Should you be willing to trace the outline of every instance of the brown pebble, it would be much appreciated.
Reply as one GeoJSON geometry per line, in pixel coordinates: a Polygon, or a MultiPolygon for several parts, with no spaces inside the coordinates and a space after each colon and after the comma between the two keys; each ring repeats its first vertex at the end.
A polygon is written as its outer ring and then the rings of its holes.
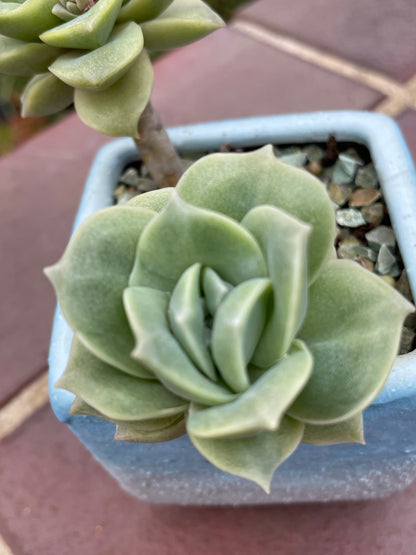
{"type": "Polygon", "coordinates": [[[395,283],[396,283],[395,279],[390,275],[381,275],[378,277],[393,287],[395,287],[395,283]]]}
{"type": "Polygon", "coordinates": [[[310,173],[317,176],[321,174],[323,170],[323,168],[320,162],[313,160],[309,163],[307,170],[308,169],[310,173]]]}
{"type": "Polygon", "coordinates": [[[364,189],[360,188],[354,191],[351,195],[349,199],[349,205],[352,207],[361,207],[368,206],[372,204],[381,197],[381,193],[376,189],[372,188],[368,188],[364,189]]]}
{"type": "Polygon", "coordinates": [[[370,260],[364,257],[361,256],[356,259],[356,261],[357,263],[364,268],[369,271],[372,272],[374,271],[374,263],[370,260]]]}
{"type": "Polygon", "coordinates": [[[364,206],[361,210],[362,215],[368,223],[374,226],[378,226],[383,220],[385,211],[382,203],[376,203],[369,206],[364,206]]]}
{"type": "Polygon", "coordinates": [[[347,186],[338,184],[332,181],[328,186],[328,193],[332,201],[336,203],[338,206],[342,206],[348,199],[351,193],[351,188],[347,186]]]}

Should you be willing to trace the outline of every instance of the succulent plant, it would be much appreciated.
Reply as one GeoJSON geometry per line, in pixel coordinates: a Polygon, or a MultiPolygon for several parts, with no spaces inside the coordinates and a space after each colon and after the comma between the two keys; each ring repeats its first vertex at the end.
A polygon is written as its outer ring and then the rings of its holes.
{"type": "Polygon", "coordinates": [[[198,451],[221,470],[253,480],[267,491],[274,471],[302,442],[324,445],[347,442],[363,442],[362,412],[383,387],[397,352],[403,319],[414,308],[390,286],[352,261],[336,260],[333,247],[335,225],[332,205],[322,184],[310,175],[276,160],[271,145],[246,154],[213,154],[201,159],[188,169],[175,189],[163,189],[138,196],[125,205],[96,212],[80,225],[59,263],[46,271],[56,290],[63,313],[75,333],[68,366],[57,385],[76,394],[72,412],[99,416],[116,424],[115,439],[142,442],[166,441],[187,433],[198,451]]]}
{"type": "Polygon", "coordinates": [[[24,116],[43,116],[62,110],[73,102],[80,118],[89,126],[107,135],[138,137],[138,120],[148,104],[153,83],[153,70],[147,51],[164,50],[184,45],[199,39],[223,25],[222,20],[201,0],[21,0],[14,2],[0,1],[0,57],[0,73],[31,77],[23,93],[22,112],[24,116]]]}

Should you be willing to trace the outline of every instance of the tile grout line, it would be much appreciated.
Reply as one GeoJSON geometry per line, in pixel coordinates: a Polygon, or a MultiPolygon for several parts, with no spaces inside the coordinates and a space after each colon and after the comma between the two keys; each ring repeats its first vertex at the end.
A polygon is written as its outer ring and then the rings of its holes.
{"type": "Polygon", "coordinates": [[[14,397],[5,405],[0,409],[0,441],[20,427],[22,423],[32,416],[35,412],[46,404],[48,400],[48,373],[44,372],[43,374],[27,386],[19,393],[14,397]]]}
{"type": "Polygon", "coordinates": [[[7,544],[1,535],[0,536],[0,555],[13,555],[13,553],[11,549],[7,544]]]}
{"type": "Polygon", "coordinates": [[[397,115],[408,107],[416,109],[416,88],[412,80],[404,85],[394,79],[341,58],[327,53],[293,38],[269,29],[255,22],[241,18],[236,18],[229,26],[229,28],[293,56],[337,74],[348,78],[380,92],[387,96],[374,110],[391,115],[397,115]]]}
{"type": "Polygon", "coordinates": [[[393,95],[382,100],[374,109],[374,111],[388,115],[392,117],[398,116],[408,108],[416,109],[416,76],[414,76],[403,86],[408,92],[411,96],[413,101],[410,104],[404,101],[402,97],[397,97],[393,95]]]}

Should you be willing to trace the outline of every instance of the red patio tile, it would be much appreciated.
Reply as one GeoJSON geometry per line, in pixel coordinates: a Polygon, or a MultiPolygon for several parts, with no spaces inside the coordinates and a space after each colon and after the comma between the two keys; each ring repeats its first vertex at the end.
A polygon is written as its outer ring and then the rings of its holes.
{"type": "Polygon", "coordinates": [[[55,419],[49,408],[45,408],[1,444],[2,454],[0,469],[2,480],[2,494],[0,498],[0,532],[13,550],[15,555],[94,555],[129,555],[133,554],[154,555],[229,555],[307,554],[312,555],[333,554],[382,555],[386,554],[409,555],[414,551],[416,520],[416,485],[387,499],[365,502],[234,508],[227,507],[195,508],[151,505],[131,498],[104,472],[63,424],[55,419]]]}
{"type": "Polygon", "coordinates": [[[154,104],[164,117],[166,124],[173,125],[205,120],[282,113],[329,109],[370,109],[382,98],[378,93],[363,86],[306,63],[229,29],[223,29],[191,46],[170,53],[157,63],[155,70],[155,87],[153,97],[154,104]]]}
{"type": "Polygon", "coordinates": [[[270,28],[297,38],[307,43],[365,66],[388,74],[402,81],[410,78],[416,71],[416,43],[415,39],[416,1],[408,0],[325,0],[258,0],[241,11],[240,15],[261,23],[270,28]]]}

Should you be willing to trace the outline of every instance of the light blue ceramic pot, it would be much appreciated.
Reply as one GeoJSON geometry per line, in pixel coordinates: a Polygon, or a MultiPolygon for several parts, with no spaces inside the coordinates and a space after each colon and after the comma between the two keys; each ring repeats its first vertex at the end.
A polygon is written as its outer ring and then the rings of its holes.
{"type": "MultiPolygon", "coordinates": [[[[276,471],[269,496],[253,483],[222,472],[203,459],[185,436],[170,442],[159,444],[138,444],[113,441],[114,425],[93,417],[68,415],[73,395],[53,385],[64,371],[68,357],[72,334],[58,308],[55,318],[50,353],[50,397],[52,406],[58,418],[65,422],[92,454],[130,494],[152,502],[203,505],[236,505],[360,499],[382,497],[404,488],[416,478],[416,352],[397,357],[391,376],[382,392],[364,414],[366,445],[344,445],[325,447],[303,445],[276,471]]],[[[332,134],[340,141],[351,141],[368,146],[375,164],[413,292],[416,297],[416,175],[409,153],[397,125],[389,118],[371,113],[342,111],[252,118],[193,125],[171,129],[169,134],[180,153],[215,150],[227,142],[235,147],[258,146],[268,143],[277,144],[323,142],[332,134]]],[[[122,169],[138,157],[132,139],[120,139],[107,145],[100,150],[91,169],[74,227],[94,211],[112,203],[112,192],[122,169]]]]}

